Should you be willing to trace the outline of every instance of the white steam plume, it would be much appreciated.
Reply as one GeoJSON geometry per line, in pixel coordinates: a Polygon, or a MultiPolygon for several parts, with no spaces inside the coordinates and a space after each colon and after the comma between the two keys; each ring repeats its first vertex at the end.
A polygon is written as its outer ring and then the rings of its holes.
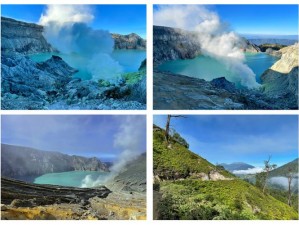
{"type": "Polygon", "coordinates": [[[111,56],[114,46],[114,41],[110,33],[104,30],[95,30],[87,25],[95,18],[92,14],[92,10],[90,7],[82,5],[48,5],[45,13],[41,15],[39,23],[44,26],[44,35],[48,42],[50,43],[62,53],[71,54],[76,54],[82,57],[82,64],[92,76],[94,80],[104,79],[112,81],[116,80],[117,76],[122,72],[122,68],[117,61],[113,60],[111,56]]]}
{"type": "Polygon", "coordinates": [[[189,5],[166,5],[164,6],[160,6],[157,11],[154,12],[154,24],[156,25],[172,27],[195,32],[196,37],[201,47],[203,54],[214,58],[226,66],[228,70],[233,73],[228,77],[228,80],[249,88],[255,88],[259,86],[255,79],[255,73],[244,63],[245,57],[243,52],[244,42],[235,32],[231,31],[227,25],[221,21],[219,17],[216,13],[209,10],[203,6],[189,5]]]}
{"type": "Polygon", "coordinates": [[[132,160],[136,159],[137,156],[141,154],[143,146],[143,142],[146,130],[145,125],[146,121],[144,116],[128,116],[122,123],[119,130],[114,137],[114,147],[120,149],[121,152],[116,161],[110,169],[110,173],[108,177],[102,178],[104,177],[99,177],[94,181],[90,175],[88,175],[82,180],[81,187],[93,187],[97,186],[102,185],[110,181],[121,172],[124,167],[132,160]]]}

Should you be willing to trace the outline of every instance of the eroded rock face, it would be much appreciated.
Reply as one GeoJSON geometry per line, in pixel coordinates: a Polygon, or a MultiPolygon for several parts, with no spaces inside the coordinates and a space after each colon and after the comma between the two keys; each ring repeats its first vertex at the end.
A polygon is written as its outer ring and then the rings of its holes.
{"type": "Polygon", "coordinates": [[[120,191],[137,192],[145,192],[146,190],[146,154],[142,154],[142,155],[138,157],[132,161],[128,163],[122,171],[111,181],[106,185],[112,190],[120,191]]]}
{"type": "Polygon", "coordinates": [[[281,54],[282,55],[280,60],[277,61],[270,69],[279,73],[286,74],[290,73],[295,67],[298,67],[298,57],[299,45],[297,42],[297,44],[280,49],[279,51],[281,54]]]}
{"type": "Polygon", "coordinates": [[[278,101],[282,102],[289,108],[294,109],[298,109],[298,51],[299,45],[297,44],[290,46],[286,47],[278,51],[282,54],[280,61],[279,60],[269,69],[262,74],[261,78],[263,86],[263,92],[268,96],[272,97],[278,101]]]}
{"type": "Polygon", "coordinates": [[[242,50],[245,52],[252,53],[256,53],[261,52],[260,48],[256,45],[252,43],[251,44],[248,40],[244,39],[245,44],[245,48],[242,50]]]}
{"type": "Polygon", "coordinates": [[[167,27],[159,26],[153,26],[153,57],[154,63],[158,64],[164,61],[179,59],[189,59],[193,58],[197,56],[201,53],[199,44],[197,40],[195,35],[190,32],[184,31],[184,30],[167,27]]]}
{"type": "Polygon", "coordinates": [[[112,38],[114,39],[114,49],[134,49],[145,50],[146,48],[146,40],[145,40],[138,35],[134,33],[133,33],[126,35],[116,34],[112,34],[112,38]]]}
{"type": "Polygon", "coordinates": [[[78,156],[71,156],[57,152],[42,151],[30,148],[23,147],[3,144],[1,144],[1,164],[2,166],[1,175],[7,177],[26,180],[30,180],[33,176],[34,177],[45,174],[45,173],[60,172],[79,170],[96,171],[109,171],[105,164],[102,163],[99,159],[95,158],[89,158],[78,156]]]}
{"type": "Polygon", "coordinates": [[[52,52],[56,50],[45,40],[42,34],[43,30],[42,26],[30,23],[23,22],[8,18],[1,17],[1,47],[2,53],[6,53],[15,52],[25,54],[39,53],[46,52],[52,52]]]}

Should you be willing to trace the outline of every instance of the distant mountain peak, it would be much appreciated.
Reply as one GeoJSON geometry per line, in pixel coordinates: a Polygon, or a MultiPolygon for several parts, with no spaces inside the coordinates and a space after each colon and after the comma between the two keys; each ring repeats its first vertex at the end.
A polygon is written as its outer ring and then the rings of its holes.
{"type": "Polygon", "coordinates": [[[251,165],[243,162],[235,162],[231,163],[224,163],[218,164],[222,166],[227,170],[229,171],[240,170],[247,170],[255,167],[251,165]]]}

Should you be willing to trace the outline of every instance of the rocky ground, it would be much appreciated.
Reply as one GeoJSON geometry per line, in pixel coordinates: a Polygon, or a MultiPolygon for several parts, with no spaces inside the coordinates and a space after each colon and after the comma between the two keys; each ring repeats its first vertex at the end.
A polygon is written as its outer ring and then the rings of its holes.
{"type": "Polygon", "coordinates": [[[102,186],[95,188],[80,188],[66,187],[51,185],[42,185],[32,184],[2,177],[1,180],[2,185],[1,196],[1,219],[5,220],[16,219],[69,219],[67,220],[82,219],[104,220],[109,219],[146,219],[146,199],[145,194],[141,194],[137,192],[113,192],[104,186],[102,186]]]}
{"type": "Polygon", "coordinates": [[[154,109],[169,109],[173,110],[178,109],[222,109],[278,109],[283,108],[288,105],[287,101],[284,103],[282,98],[280,104],[274,99],[268,97],[260,90],[237,89],[234,84],[226,80],[224,77],[215,79],[209,82],[202,79],[194,78],[182,75],[162,72],[154,72],[154,109]]]}
{"type": "Polygon", "coordinates": [[[1,56],[2,82],[2,109],[145,109],[145,94],[141,94],[142,92],[146,93],[146,79],[145,74],[146,72],[144,68],[139,69],[144,74],[139,81],[134,84],[127,84],[124,79],[120,79],[117,84],[103,84],[90,80],[73,79],[72,75],[78,71],[71,67],[63,61],[60,57],[53,55],[52,58],[44,62],[36,63],[25,56],[20,54],[4,54],[1,56]]]}
{"type": "MultiPolygon", "coordinates": [[[[8,18],[1,17],[1,49],[2,53],[1,58],[1,68],[2,72],[1,89],[1,108],[6,110],[43,109],[74,109],[78,110],[83,109],[88,109],[92,110],[101,109],[145,109],[146,105],[146,67],[142,65],[137,73],[139,78],[129,83],[121,77],[114,84],[104,81],[97,82],[92,80],[73,79],[73,75],[78,71],[74,68],[70,67],[63,59],[55,55],[56,50],[47,42],[43,35],[43,27],[32,23],[28,23],[8,18]],[[48,52],[54,53],[52,58],[44,62],[38,63],[32,61],[27,55],[30,54],[43,53],[48,52]]],[[[134,34],[126,35],[113,34],[115,41],[115,49],[145,49],[146,41],[134,34]]]]}

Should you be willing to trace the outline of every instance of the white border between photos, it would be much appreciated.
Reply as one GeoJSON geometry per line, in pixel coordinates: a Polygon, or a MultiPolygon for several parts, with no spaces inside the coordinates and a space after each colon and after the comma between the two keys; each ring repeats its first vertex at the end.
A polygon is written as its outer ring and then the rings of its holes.
{"type": "Polygon", "coordinates": [[[46,111],[30,110],[9,110],[1,111],[1,115],[49,115],[105,115],[147,115],[147,221],[141,221],[60,221],[0,221],[0,224],[18,224],[22,223],[27,224],[70,224],[74,225],[103,223],[108,224],[144,224],[148,225],[163,224],[199,224],[237,224],[241,223],[245,225],[255,223],[265,225],[286,224],[297,224],[298,221],[225,221],[152,221],[153,215],[152,205],[153,193],[152,188],[153,154],[152,133],[153,115],[170,114],[208,115],[294,115],[298,116],[299,110],[294,110],[290,111],[286,110],[200,110],[153,110],[153,63],[152,52],[153,48],[152,44],[153,8],[153,4],[298,4],[298,0],[180,0],[95,0],[12,0],[1,0],[1,4],[146,4],[147,6],[147,59],[147,110],[59,110],[50,110],[46,111]]]}

